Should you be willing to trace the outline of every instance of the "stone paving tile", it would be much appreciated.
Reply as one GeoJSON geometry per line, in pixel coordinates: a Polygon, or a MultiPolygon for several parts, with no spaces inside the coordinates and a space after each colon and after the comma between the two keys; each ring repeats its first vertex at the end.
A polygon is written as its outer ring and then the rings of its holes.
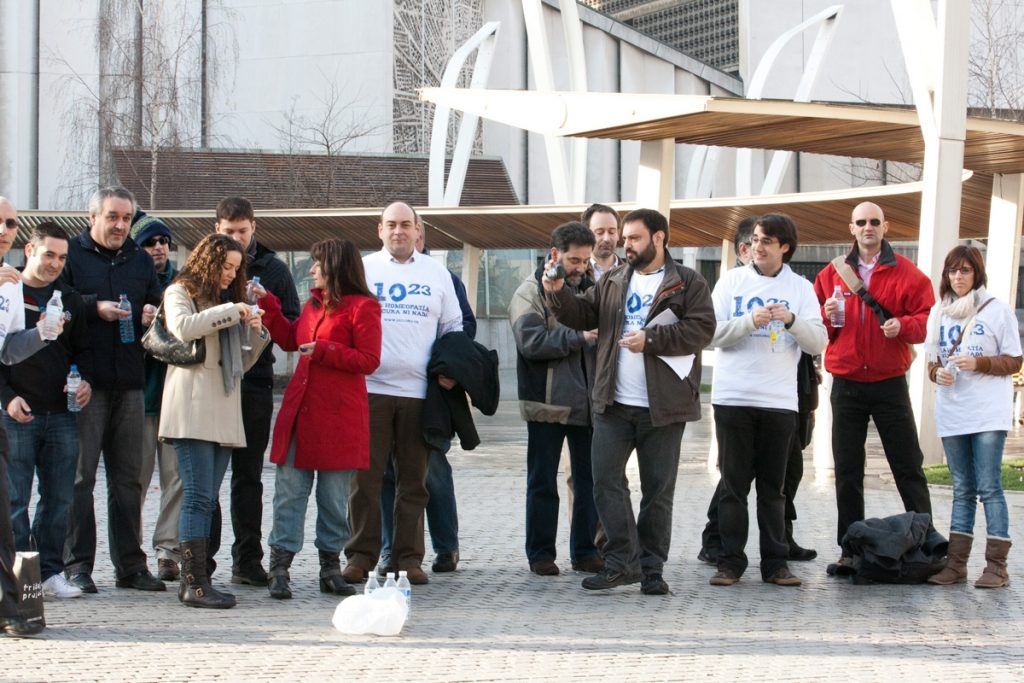
{"type": "MultiPolygon", "coordinates": [[[[452,454],[460,506],[462,561],[456,574],[432,576],[430,585],[414,588],[413,612],[400,637],[342,636],[329,623],[338,599],[318,593],[312,514],[307,521],[307,544],[292,568],[293,601],[274,601],[261,588],[230,586],[240,604],[226,611],[188,609],[180,606],[173,590],[158,595],[115,588],[102,532],[96,575],[100,595],[46,604],[49,627],[41,640],[0,639],[0,681],[293,680],[540,681],[589,680],[805,681],[810,680],[1023,680],[1024,634],[1020,564],[1011,550],[1011,588],[981,592],[968,584],[945,588],[922,586],[857,586],[825,576],[825,564],[835,559],[833,489],[829,472],[815,473],[808,455],[807,474],[798,499],[797,537],[821,553],[814,562],[791,564],[805,584],[797,589],[768,586],[758,580],[756,546],[747,546],[753,567],[734,588],[715,588],[706,582],[714,570],[695,561],[706,505],[718,478],[706,468],[707,427],[699,423],[687,429],[677,491],[672,555],[664,573],[673,593],[659,597],[643,596],[636,585],[605,592],[585,592],[564,557],[559,559],[564,574],[550,578],[529,574],[523,548],[525,432],[513,403],[506,403],[495,418],[478,420],[484,444],[474,452],[452,454]]],[[[901,511],[893,485],[873,478],[866,494],[869,515],[884,515],[901,511]]],[[[951,497],[948,489],[932,489],[938,528],[947,529],[951,497]]],[[[1024,494],[1010,494],[1012,529],[1024,518],[1024,494]]],[[[145,505],[146,533],[151,534],[158,496],[153,490],[145,505]]],[[[269,531],[274,472],[267,468],[265,531],[269,531]]],[[[567,552],[568,528],[564,516],[559,527],[559,552],[567,552]]],[[[1024,439],[1018,430],[1008,444],[1008,452],[1020,453],[1024,439]]],[[[979,574],[985,561],[977,552],[969,564],[972,578],[979,574]]],[[[217,578],[223,586],[230,558],[222,552],[217,578]]],[[[871,452],[875,470],[881,463],[876,447],[871,452]]],[[[102,483],[95,495],[104,500],[102,483]]]]}

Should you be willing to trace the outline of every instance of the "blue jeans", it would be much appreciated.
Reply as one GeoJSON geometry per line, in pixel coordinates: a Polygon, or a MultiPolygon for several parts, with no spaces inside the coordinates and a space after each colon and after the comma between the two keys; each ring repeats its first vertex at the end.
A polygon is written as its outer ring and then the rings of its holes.
{"type": "Polygon", "coordinates": [[[212,516],[217,503],[220,488],[231,457],[232,449],[212,442],[194,439],[175,439],[174,444],[178,460],[179,474],[182,484],[183,496],[179,526],[179,542],[209,539],[212,516]]]}
{"type": "Polygon", "coordinates": [[[282,548],[292,553],[298,553],[303,545],[303,531],[308,500],[315,477],[316,485],[317,518],[315,546],[322,551],[340,554],[351,535],[348,517],[348,505],[351,485],[355,470],[322,470],[300,469],[294,467],[295,445],[292,441],[286,464],[277,466],[273,504],[273,525],[268,540],[268,546],[282,548]]]}
{"type": "Polygon", "coordinates": [[[606,568],[631,574],[646,573],[661,573],[670,548],[674,498],[681,444],[685,423],[680,422],[658,427],[652,426],[649,409],[615,403],[606,408],[604,413],[594,415],[593,441],[591,449],[595,504],[607,537],[604,553],[606,568]],[[642,496],[638,515],[634,517],[628,482],[625,471],[632,449],[636,449],[642,496]]]}
{"type": "Polygon", "coordinates": [[[952,475],[954,496],[951,519],[951,530],[963,534],[973,534],[978,499],[984,506],[986,521],[986,531],[989,538],[1008,539],[1008,511],[1001,480],[1001,463],[1006,435],[1006,431],[990,431],[942,438],[948,466],[952,475]]]}
{"type": "Polygon", "coordinates": [[[556,423],[528,421],[526,516],[526,552],[529,563],[556,559],[556,536],[559,508],[559,469],[563,440],[568,442],[573,491],[573,506],[570,529],[570,559],[574,563],[597,556],[598,552],[594,544],[597,527],[597,511],[594,503],[591,458],[591,430],[589,426],[573,426],[556,423]]]}
{"type": "Polygon", "coordinates": [[[31,422],[21,424],[4,413],[3,420],[10,446],[8,475],[10,490],[12,524],[17,549],[24,552],[30,549],[30,533],[34,538],[40,555],[41,575],[44,581],[64,570],[63,554],[69,510],[72,504],[79,446],[75,415],[70,412],[50,415],[36,415],[31,422]],[[28,509],[34,476],[38,470],[38,498],[30,528],[28,509]]]}
{"type": "MultiPolygon", "coordinates": [[[[459,550],[457,506],[451,465],[446,456],[450,448],[450,439],[442,450],[432,450],[428,457],[428,464],[425,482],[429,497],[425,511],[433,550],[436,554],[445,553],[452,553],[459,550]]],[[[380,557],[389,557],[391,549],[394,509],[394,465],[390,459],[382,481],[381,492],[382,544],[380,557]]]]}

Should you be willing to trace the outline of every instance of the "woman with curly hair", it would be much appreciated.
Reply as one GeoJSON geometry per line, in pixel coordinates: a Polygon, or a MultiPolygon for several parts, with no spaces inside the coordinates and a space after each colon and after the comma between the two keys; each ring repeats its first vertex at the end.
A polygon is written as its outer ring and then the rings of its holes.
{"type": "Polygon", "coordinates": [[[945,259],[940,286],[940,299],[930,313],[926,345],[930,379],[939,385],[935,403],[936,424],[953,482],[953,501],[947,560],[944,569],[929,578],[929,583],[947,585],[966,581],[966,566],[972,545],[978,499],[984,507],[987,537],[985,548],[986,569],[974,585],[979,588],[996,588],[1009,585],[1006,561],[1010,546],[1008,509],[1003,490],[1001,467],[1005,438],[1013,423],[1011,375],[1021,369],[1022,353],[1014,310],[985,291],[987,280],[984,260],[978,248],[967,246],[954,246],[945,259]]]}
{"type": "Polygon", "coordinates": [[[319,584],[321,592],[350,596],[356,590],[341,577],[340,554],[351,535],[348,518],[349,489],[356,470],[369,467],[369,412],[365,376],[379,367],[381,348],[381,307],[367,288],[360,252],[350,241],[330,238],[311,247],[313,287],[299,318],[293,324],[281,314],[279,301],[270,293],[260,301],[266,310],[265,321],[273,339],[283,350],[300,352],[296,372],[287,387],[274,429],[270,460],[277,465],[273,509],[273,527],[268,540],[271,549],[269,593],[276,599],[292,598],[288,571],[294,556],[302,547],[307,502],[316,478],[317,523],[315,544],[319,552],[320,567],[319,584]]]}
{"type": "Polygon", "coordinates": [[[184,492],[179,527],[182,562],[178,599],[188,607],[229,608],[235,605],[234,595],[213,589],[209,581],[207,552],[212,516],[232,449],[246,445],[241,412],[240,383],[244,372],[254,364],[270,339],[257,312],[246,303],[243,249],[237,241],[224,235],[210,234],[198,244],[171,285],[164,291],[163,308],[167,330],[185,342],[203,338],[206,351],[204,362],[191,365],[168,365],[158,432],[160,439],[174,443],[184,492]],[[243,351],[241,341],[242,326],[249,328],[251,348],[243,351]]]}

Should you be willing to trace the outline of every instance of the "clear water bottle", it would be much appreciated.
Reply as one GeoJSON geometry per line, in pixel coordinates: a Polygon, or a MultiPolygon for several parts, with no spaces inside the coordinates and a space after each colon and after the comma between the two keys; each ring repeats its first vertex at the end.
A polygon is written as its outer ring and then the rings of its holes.
{"type": "Polygon", "coordinates": [[[370,571],[367,580],[364,587],[364,594],[368,595],[380,588],[379,582],[378,582],[375,571],[370,571]]]}
{"type": "Polygon", "coordinates": [[[384,584],[384,589],[389,587],[398,589],[397,588],[396,576],[394,572],[388,572],[386,576],[386,580],[384,584]]]}
{"type": "Polygon", "coordinates": [[[843,327],[845,324],[845,302],[841,285],[836,285],[834,289],[833,296],[837,304],[837,308],[830,318],[830,323],[833,328],[843,327]]]}
{"type": "Polygon", "coordinates": [[[254,288],[260,285],[261,279],[259,276],[254,276],[247,284],[246,290],[248,303],[251,305],[258,305],[258,300],[254,292],[254,288]]]}
{"type": "Polygon", "coordinates": [[[127,295],[123,293],[119,295],[118,309],[129,312],[129,316],[119,320],[120,339],[122,343],[131,343],[135,341],[134,325],[133,320],[131,315],[132,307],[127,295]]]}
{"type": "Polygon", "coordinates": [[[777,351],[777,345],[781,336],[785,330],[785,324],[780,320],[776,320],[772,319],[769,323],[768,327],[770,344],[770,351],[773,353],[777,351]]]}
{"type": "Polygon", "coordinates": [[[81,382],[81,375],[76,364],[71,364],[69,373],[66,378],[67,390],[67,411],[73,413],[80,412],[81,408],[77,402],[77,395],[81,382]]]}
{"type": "Polygon", "coordinates": [[[59,337],[58,326],[61,318],[63,318],[64,310],[62,299],[62,295],[59,290],[55,289],[46,307],[42,333],[42,339],[50,341],[55,340],[59,337]]]}
{"type": "MultiPolygon", "coordinates": [[[[253,291],[255,286],[260,285],[260,276],[255,276],[246,284],[246,295],[250,310],[254,315],[258,315],[259,308],[258,303],[258,299],[253,291]]],[[[242,334],[242,341],[241,346],[242,350],[247,351],[252,350],[251,339],[252,330],[244,323],[240,323],[242,334]]]]}
{"type": "Polygon", "coordinates": [[[940,388],[948,399],[956,398],[956,381],[961,371],[957,365],[950,359],[948,359],[944,367],[946,371],[952,375],[953,379],[953,383],[949,385],[940,385],[940,388]]]}
{"type": "Polygon", "coordinates": [[[407,576],[407,571],[399,571],[399,578],[397,582],[397,587],[404,597],[408,611],[411,612],[411,604],[412,592],[411,585],[407,576]]]}

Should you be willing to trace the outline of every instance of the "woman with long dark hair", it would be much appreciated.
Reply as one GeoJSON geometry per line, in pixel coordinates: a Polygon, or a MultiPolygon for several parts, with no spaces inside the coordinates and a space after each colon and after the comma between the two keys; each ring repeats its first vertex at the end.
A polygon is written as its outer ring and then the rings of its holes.
{"type": "Polygon", "coordinates": [[[222,234],[209,234],[198,244],[171,285],[164,291],[163,308],[167,330],[185,342],[203,338],[206,352],[204,362],[191,365],[168,365],[162,399],[158,436],[174,444],[184,493],[179,526],[182,561],[178,599],[187,606],[211,608],[233,608],[235,596],[212,588],[207,571],[207,554],[211,522],[220,487],[233,450],[246,444],[241,411],[240,385],[243,374],[254,364],[270,339],[257,312],[252,311],[245,298],[244,251],[238,242],[222,234]],[[249,328],[250,348],[243,351],[241,341],[242,326],[249,328]]]}
{"type": "Polygon", "coordinates": [[[356,590],[341,577],[340,554],[350,536],[348,516],[349,489],[355,470],[369,467],[369,412],[365,378],[379,366],[381,347],[381,307],[367,288],[360,252],[349,240],[331,239],[319,242],[311,247],[313,287],[299,318],[293,324],[282,315],[275,295],[256,290],[266,311],[264,321],[274,341],[285,351],[298,351],[300,355],[295,374],[288,384],[274,429],[270,460],[277,465],[273,511],[273,526],[268,541],[271,549],[269,593],[275,599],[291,598],[289,568],[295,554],[301,550],[307,502],[316,479],[317,524],[315,544],[319,551],[321,592],[350,596],[356,590]]]}
{"type": "Polygon", "coordinates": [[[930,379],[938,385],[935,407],[936,423],[953,481],[953,504],[946,567],[928,579],[932,584],[947,585],[966,581],[966,566],[972,545],[978,499],[985,510],[987,539],[985,548],[986,568],[974,585],[979,588],[997,588],[1010,584],[1005,564],[1011,543],[1008,533],[1008,509],[1003,491],[1001,473],[1003,450],[1007,432],[1013,424],[1011,375],[1021,369],[1022,353],[1014,310],[985,291],[987,280],[984,260],[979,250],[970,246],[955,246],[946,257],[940,287],[940,300],[930,312],[927,343],[930,379]]]}

